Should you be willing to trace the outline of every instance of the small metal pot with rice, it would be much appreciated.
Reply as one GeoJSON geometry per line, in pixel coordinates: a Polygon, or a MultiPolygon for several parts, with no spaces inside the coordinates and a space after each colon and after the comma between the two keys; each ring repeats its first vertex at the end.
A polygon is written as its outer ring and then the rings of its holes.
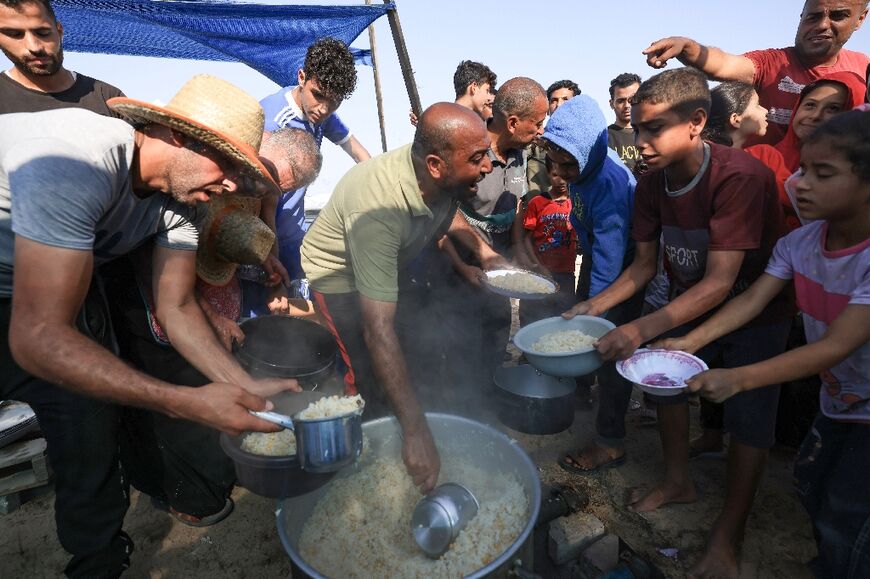
{"type": "MultiPolygon", "coordinates": [[[[245,443],[246,437],[255,433],[245,432],[234,437],[222,432],[219,439],[222,450],[233,460],[239,485],[258,495],[273,498],[285,498],[310,492],[322,486],[334,476],[335,472],[310,472],[302,469],[302,465],[296,450],[295,435],[292,442],[283,441],[276,444],[288,444],[287,452],[270,450],[273,454],[252,451],[245,443]]],[[[340,384],[329,384],[317,391],[285,392],[271,397],[276,412],[292,415],[297,413],[328,394],[340,394],[340,384]]]]}

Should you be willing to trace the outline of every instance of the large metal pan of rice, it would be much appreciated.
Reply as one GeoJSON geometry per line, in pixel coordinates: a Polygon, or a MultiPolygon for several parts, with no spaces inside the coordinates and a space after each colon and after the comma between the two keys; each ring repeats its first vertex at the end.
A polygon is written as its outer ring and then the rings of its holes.
{"type": "Polygon", "coordinates": [[[438,559],[430,559],[415,543],[409,523],[414,507],[421,497],[402,465],[398,423],[393,416],[363,423],[363,431],[369,443],[357,465],[339,473],[333,480],[314,492],[282,500],[276,513],[279,535],[288,555],[305,574],[317,579],[388,577],[398,579],[483,577],[509,564],[517,550],[530,538],[540,508],[541,490],[536,467],[518,444],[493,428],[465,418],[442,414],[427,414],[427,419],[441,456],[442,466],[439,482],[456,482],[468,487],[481,503],[479,513],[460,534],[447,553],[438,559]]]}

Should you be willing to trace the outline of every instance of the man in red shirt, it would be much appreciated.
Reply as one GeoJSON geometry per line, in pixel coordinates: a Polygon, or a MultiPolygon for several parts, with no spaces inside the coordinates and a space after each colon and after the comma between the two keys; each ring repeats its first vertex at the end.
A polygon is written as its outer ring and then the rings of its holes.
{"type": "Polygon", "coordinates": [[[756,50],[740,55],[729,54],[717,48],[706,46],[686,37],[670,37],[654,42],[642,52],[647,56],[647,63],[654,68],[663,68],[669,59],[675,57],[685,65],[694,67],[717,80],[737,80],[753,84],[760,97],[760,104],[769,110],[767,135],[749,144],[764,143],[775,144],[785,135],[792,110],[804,86],[833,72],[844,71],[854,72],[866,80],[865,75],[870,59],[867,55],[842,48],[853,33],[859,29],[868,13],[868,0],[806,0],[801,14],[794,45],[787,48],[756,50]]]}

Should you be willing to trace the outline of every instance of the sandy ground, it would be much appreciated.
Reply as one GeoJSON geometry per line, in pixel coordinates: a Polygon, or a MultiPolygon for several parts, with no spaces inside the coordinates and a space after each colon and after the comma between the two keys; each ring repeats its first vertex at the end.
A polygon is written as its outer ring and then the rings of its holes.
{"type": "MultiPolygon", "coordinates": [[[[590,439],[594,413],[578,410],[573,427],[563,433],[547,436],[532,436],[510,431],[539,466],[543,482],[580,485],[592,496],[591,510],[605,523],[609,532],[618,534],[637,550],[648,555],[670,577],[680,577],[703,549],[706,529],[722,505],[725,463],[722,457],[707,457],[694,460],[691,468],[702,497],[696,504],[667,507],[641,516],[624,509],[628,488],[651,483],[651,477],[662,470],[656,426],[630,424],[627,448],[629,459],[625,465],[592,477],[575,477],[564,472],[554,463],[561,454],[590,439]],[[675,562],[657,553],[657,548],[679,548],[679,559],[675,562]]],[[[233,495],[237,507],[227,520],[210,528],[192,529],[153,509],[147,497],[134,491],[124,527],[137,544],[132,567],[125,576],[159,578],[188,577],[277,577],[290,575],[288,560],[277,535],[274,512],[275,502],[237,488],[233,495]]],[[[790,488],[792,451],[775,449],[748,525],[743,552],[742,576],[748,578],[809,576],[800,564],[813,556],[815,551],[808,519],[790,488]]],[[[58,577],[68,557],[57,542],[52,510],[54,495],[49,493],[32,500],[11,514],[0,518],[0,577],[58,577]]]]}
{"type": "MultiPolygon", "coordinates": [[[[593,436],[594,412],[577,409],[573,426],[564,432],[548,436],[531,436],[507,430],[493,417],[491,423],[517,439],[539,467],[543,483],[581,485],[592,498],[590,508],[605,524],[609,533],[617,534],[664,571],[668,577],[681,577],[702,552],[708,527],[720,509],[724,498],[725,461],[723,456],[703,457],[692,461],[693,476],[700,491],[700,500],[696,504],[668,506],[650,514],[634,514],[624,507],[630,488],[651,484],[662,468],[656,425],[644,424],[637,415],[629,414],[627,448],[628,460],[623,466],[587,478],[567,474],[555,464],[559,456],[582,445],[593,436]],[[661,548],[678,548],[678,559],[671,560],[656,552],[661,548]]],[[[275,502],[237,488],[232,495],[237,507],[228,519],[210,528],[192,529],[153,509],[147,497],[134,491],[124,527],[136,543],[133,564],[125,578],[213,578],[290,577],[289,560],[276,533],[275,502]]],[[[743,549],[742,578],[788,578],[811,577],[802,563],[814,557],[815,549],[808,518],[791,489],[792,450],[775,448],[748,523],[743,549]]],[[[49,492],[28,502],[12,514],[0,517],[0,578],[36,578],[60,576],[68,557],[57,541],[53,516],[54,494],[49,492]]],[[[693,424],[697,426],[697,408],[693,408],[693,424]]]]}

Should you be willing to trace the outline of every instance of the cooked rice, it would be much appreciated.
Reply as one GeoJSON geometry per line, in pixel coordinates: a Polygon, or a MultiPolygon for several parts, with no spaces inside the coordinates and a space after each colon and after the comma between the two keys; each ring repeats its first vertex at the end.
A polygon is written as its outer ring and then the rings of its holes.
{"type": "Polygon", "coordinates": [[[357,578],[385,577],[406,579],[427,578],[460,578],[487,565],[505,551],[518,537],[527,519],[529,506],[523,487],[514,474],[494,475],[474,465],[463,463],[456,457],[443,453],[440,481],[454,481],[465,485],[481,503],[478,513],[460,533],[448,552],[437,559],[428,558],[415,542],[410,522],[414,508],[421,497],[399,458],[379,458],[347,478],[335,479],[315,507],[301,533],[299,551],[303,559],[320,573],[328,577],[357,578]]]}
{"type": "Polygon", "coordinates": [[[360,395],[352,396],[341,396],[336,395],[322,398],[312,403],[302,411],[295,416],[299,419],[309,420],[333,417],[348,414],[357,410],[363,406],[363,401],[360,395]]]}
{"type": "Polygon", "coordinates": [[[251,432],[244,437],[241,444],[241,450],[254,454],[269,456],[288,456],[297,454],[296,443],[296,438],[294,432],[287,429],[281,431],[268,433],[256,432],[251,432]]]}
{"type": "Polygon", "coordinates": [[[489,283],[493,286],[513,293],[534,294],[549,294],[554,292],[554,286],[540,277],[529,273],[517,271],[489,277],[489,283]]]}
{"type": "Polygon", "coordinates": [[[542,353],[565,353],[586,350],[593,347],[597,339],[578,330],[565,330],[544,335],[532,344],[531,351],[542,353]]]}

